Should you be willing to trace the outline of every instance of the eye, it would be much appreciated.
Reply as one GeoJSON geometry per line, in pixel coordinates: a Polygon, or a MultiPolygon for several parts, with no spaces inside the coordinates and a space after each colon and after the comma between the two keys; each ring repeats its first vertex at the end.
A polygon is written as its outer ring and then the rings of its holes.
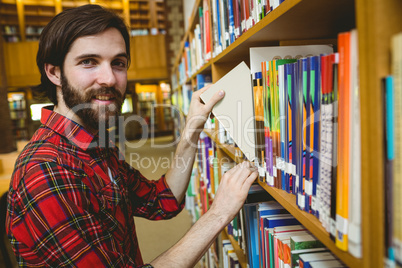
{"type": "Polygon", "coordinates": [[[117,60],[113,61],[112,65],[119,68],[126,68],[127,66],[127,61],[125,60],[117,60]]]}
{"type": "Polygon", "coordinates": [[[79,63],[85,66],[92,66],[96,64],[96,61],[93,59],[85,59],[83,60],[79,63]]]}

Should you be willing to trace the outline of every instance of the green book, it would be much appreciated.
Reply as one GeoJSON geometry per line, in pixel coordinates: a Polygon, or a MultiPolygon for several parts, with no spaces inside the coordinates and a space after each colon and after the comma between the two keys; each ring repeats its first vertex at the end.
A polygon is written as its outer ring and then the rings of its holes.
{"type": "Polygon", "coordinates": [[[308,234],[304,235],[291,237],[291,250],[308,249],[312,248],[316,248],[325,247],[322,243],[321,241],[320,241],[312,235],[308,234]]]}

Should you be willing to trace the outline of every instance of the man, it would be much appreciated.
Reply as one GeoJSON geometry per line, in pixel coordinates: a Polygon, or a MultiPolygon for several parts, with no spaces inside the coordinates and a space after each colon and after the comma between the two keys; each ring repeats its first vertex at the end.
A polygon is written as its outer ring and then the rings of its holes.
{"type": "MultiPolygon", "coordinates": [[[[37,61],[41,74],[41,89],[55,105],[53,110],[43,109],[40,127],[17,160],[8,198],[7,232],[20,266],[29,267],[90,267],[94,265],[101,267],[135,267],[144,266],[138,246],[133,216],[139,216],[155,220],[172,218],[183,209],[184,198],[191,172],[191,165],[183,166],[174,165],[159,181],[149,181],[120,158],[118,149],[112,144],[107,143],[103,147],[100,141],[108,133],[100,130],[102,125],[108,124],[108,120],[117,116],[124,98],[127,80],[127,70],[130,58],[129,36],[123,21],[116,15],[96,5],[87,5],[60,13],[44,29],[40,39],[37,61]]],[[[204,253],[214,239],[240,209],[257,174],[254,168],[247,162],[230,169],[223,177],[212,206],[176,245],[145,266],[150,267],[192,267],[204,253]]],[[[201,103],[200,96],[205,89],[194,93],[186,125],[174,157],[194,161],[197,141],[206,119],[212,108],[223,97],[224,93],[216,94],[208,104],[201,103]]]]}

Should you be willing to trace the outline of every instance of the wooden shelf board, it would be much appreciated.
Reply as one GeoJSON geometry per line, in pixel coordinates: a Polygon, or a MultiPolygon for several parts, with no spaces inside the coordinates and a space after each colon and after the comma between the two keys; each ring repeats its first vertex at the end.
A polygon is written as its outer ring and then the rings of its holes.
{"type": "Polygon", "coordinates": [[[188,84],[192,79],[195,79],[198,74],[203,74],[210,73],[211,71],[211,65],[212,67],[211,61],[206,62],[195,74],[194,74],[187,80],[188,84]]]}
{"type": "Polygon", "coordinates": [[[246,256],[243,251],[238,244],[238,243],[234,238],[233,236],[228,234],[227,228],[225,228],[222,232],[224,240],[225,239],[229,239],[231,243],[238,258],[239,263],[242,268],[247,268],[247,260],[246,256]]]}
{"type": "Polygon", "coordinates": [[[216,134],[214,128],[213,130],[209,129],[204,129],[203,131],[211,138],[216,145],[217,149],[220,149],[228,156],[234,161],[236,161],[235,158],[235,148],[233,145],[223,144],[216,138],[216,134]]]}
{"type": "Polygon", "coordinates": [[[276,45],[281,41],[286,40],[335,38],[339,32],[349,30],[355,27],[354,18],[354,2],[346,0],[335,1],[305,0],[289,0],[285,1],[255,25],[243,34],[225,50],[213,59],[214,62],[226,62],[245,54],[248,55],[249,47],[276,45]],[[310,10],[319,10],[319,14],[315,16],[309,16],[310,10]]]}
{"type": "Polygon", "coordinates": [[[296,203],[296,196],[288,193],[282,190],[268,186],[265,182],[258,182],[268,193],[297,219],[304,226],[326,246],[332,252],[347,265],[350,267],[362,267],[363,263],[362,259],[358,259],[354,257],[347,252],[342,251],[336,247],[334,242],[330,238],[328,232],[324,229],[320,221],[313,215],[303,211],[299,209],[296,203]]]}

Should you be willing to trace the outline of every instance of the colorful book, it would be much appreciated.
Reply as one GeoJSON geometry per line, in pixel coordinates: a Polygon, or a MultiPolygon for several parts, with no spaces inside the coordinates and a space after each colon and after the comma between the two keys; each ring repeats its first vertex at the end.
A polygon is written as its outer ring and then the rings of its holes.
{"type": "Polygon", "coordinates": [[[325,247],[321,248],[315,248],[296,250],[291,250],[291,265],[290,267],[294,268],[299,267],[299,256],[302,254],[325,252],[326,252],[330,251],[326,248],[325,247]]]}
{"type": "MultiPolygon", "coordinates": [[[[263,96],[262,73],[263,72],[257,72],[253,81],[253,91],[254,107],[255,129],[254,131],[255,135],[255,148],[256,152],[255,153],[257,157],[255,161],[256,166],[260,169],[263,167],[264,159],[265,140],[264,135],[264,119],[263,96]]],[[[260,177],[262,182],[265,177],[265,173],[260,171],[260,177]]]]}
{"type": "Polygon", "coordinates": [[[311,263],[313,262],[329,260],[334,260],[336,259],[334,255],[332,253],[328,252],[318,252],[320,253],[315,253],[303,254],[299,255],[299,264],[300,268],[311,268],[311,263]]]}
{"type": "Polygon", "coordinates": [[[204,56],[206,61],[208,61],[210,60],[212,56],[211,41],[211,26],[210,28],[211,23],[210,20],[211,16],[210,16],[208,0],[203,0],[203,10],[204,30],[204,56]]]}
{"type": "Polygon", "coordinates": [[[318,248],[325,247],[322,243],[322,242],[312,235],[310,234],[304,234],[306,235],[293,236],[289,239],[291,239],[290,243],[291,247],[291,250],[298,250],[303,249],[318,248]]]}
{"type": "Polygon", "coordinates": [[[310,75],[310,86],[311,108],[310,110],[312,113],[310,117],[310,124],[312,127],[311,133],[312,135],[310,146],[312,150],[312,163],[313,167],[310,169],[311,173],[310,178],[312,182],[311,211],[313,215],[314,215],[318,218],[317,188],[319,178],[319,171],[320,133],[320,129],[321,93],[321,83],[320,60],[320,56],[313,56],[309,57],[310,75]]]}
{"type": "Polygon", "coordinates": [[[394,148],[395,144],[394,131],[394,95],[393,76],[388,76],[382,79],[383,97],[384,117],[383,121],[384,135],[384,161],[385,165],[384,170],[384,186],[385,192],[384,196],[385,212],[385,255],[389,263],[394,263],[395,261],[393,243],[393,193],[393,186],[392,184],[394,175],[393,164],[395,157],[395,152],[394,148]]]}
{"type": "Polygon", "coordinates": [[[338,111],[338,127],[339,131],[338,140],[338,163],[337,186],[336,211],[336,228],[337,232],[336,239],[336,243],[337,247],[343,250],[348,250],[348,228],[347,230],[349,214],[349,189],[350,167],[350,101],[351,97],[350,70],[350,32],[346,32],[338,34],[339,66],[339,79],[338,83],[339,89],[339,107],[342,107],[338,111]]]}

